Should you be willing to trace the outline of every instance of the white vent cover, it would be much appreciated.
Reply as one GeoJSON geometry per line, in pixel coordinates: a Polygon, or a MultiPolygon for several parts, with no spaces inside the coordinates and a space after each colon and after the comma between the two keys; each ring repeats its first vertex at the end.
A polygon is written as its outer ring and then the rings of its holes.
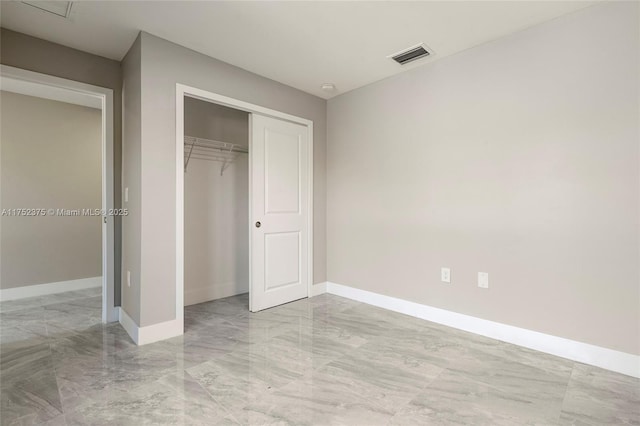
{"type": "Polygon", "coordinates": [[[24,0],[22,3],[36,8],[63,18],[68,18],[70,14],[73,1],[28,1],[24,0]]]}
{"type": "Polygon", "coordinates": [[[432,54],[423,43],[418,45],[414,46],[397,53],[387,56],[392,59],[401,65],[403,65],[416,60],[424,58],[432,54]]]}

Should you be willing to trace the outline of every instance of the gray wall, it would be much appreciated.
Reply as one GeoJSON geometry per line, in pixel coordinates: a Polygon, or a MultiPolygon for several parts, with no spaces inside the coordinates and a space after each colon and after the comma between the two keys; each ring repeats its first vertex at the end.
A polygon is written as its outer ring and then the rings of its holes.
{"type": "Polygon", "coordinates": [[[184,127],[185,135],[228,142],[248,147],[249,136],[248,113],[197,99],[185,97],[184,108],[184,127]]]}
{"type": "MultiPolygon", "coordinates": [[[[323,282],[326,278],[325,255],[325,173],[326,121],[326,102],[321,99],[190,50],[146,33],[142,33],[141,44],[141,110],[142,118],[141,171],[141,227],[131,231],[141,235],[141,252],[140,289],[140,316],[138,325],[145,326],[175,319],[175,256],[176,250],[175,233],[176,191],[175,150],[175,95],[178,82],[306,118],[314,120],[314,282],[323,282]]],[[[126,253],[123,262],[130,262],[126,253]]]]}
{"type": "MultiPolygon", "coordinates": [[[[119,62],[84,52],[23,34],[0,28],[0,63],[6,65],[33,71],[103,87],[113,89],[114,93],[114,200],[116,209],[121,207],[121,119],[122,115],[121,102],[121,71],[119,62]]],[[[119,306],[120,298],[121,221],[119,216],[115,216],[115,304],[119,306]]]]}
{"type": "Polygon", "coordinates": [[[328,281],[634,354],[640,354],[639,149],[639,42],[638,3],[612,3],[589,8],[334,98],[328,102],[327,219],[328,281]],[[439,283],[439,271],[444,266],[452,268],[452,284],[439,283]],[[490,289],[477,288],[478,271],[490,273],[490,289]]]}
{"type": "MultiPolygon", "coordinates": [[[[0,121],[0,208],[101,209],[101,165],[101,110],[2,91],[0,95],[1,112],[0,121]]],[[[0,284],[2,289],[102,276],[101,239],[101,216],[61,217],[48,215],[35,217],[17,216],[2,216],[0,240],[2,257],[0,284]]]]}
{"type": "Polygon", "coordinates": [[[129,214],[122,219],[122,309],[135,321],[139,324],[140,317],[141,247],[141,142],[142,135],[141,128],[141,39],[138,37],[123,60],[122,64],[123,132],[122,167],[122,174],[123,190],[128,187],[128,202],[122,199],[123,207],[128,209],[129,214]],[[130,286],[127,280],[127,271],[130,271],[130,286]]]}

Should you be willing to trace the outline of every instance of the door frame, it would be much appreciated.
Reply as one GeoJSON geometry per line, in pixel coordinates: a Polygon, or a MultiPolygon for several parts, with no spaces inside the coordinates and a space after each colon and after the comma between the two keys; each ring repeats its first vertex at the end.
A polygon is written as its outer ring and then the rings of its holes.
{"type": "MultiPolygon", "coordinates": [[[[61,89],[96,98],[101,102],[101,113],[102,121],[101,132],[102,194],[101,199],[103,212],[114,208],[114,101],[113,90],[89,84],[5,65],[0,65],[0,74],[5,78],[61,89]]],[[[118,321],[118,309],[115,305],[115,235],[114,216],[106,215],[102,217],[102,323],[118,321]]]]}
{"type": "MultiPolygon", "coordinates": [[[[184,100],[185,96],[251,113],[254,113],[303,125],[307,127],[309,145],[307,163],[308,161],[309,184],[307,202],[308,219],[307,217],[308,240],[306,251],[308,261],[307,282],[307,297],[311,297],[313,282],[313,142],[313,121],[303,118],[261,106],[183,84],[177,82],[176,87],[176,318],[183,321],[184,309],[184,100]]],[[[249,201],[249,263],[251,267],[252,240],[251,233],[253,228],[251,227],[253,215],[251,203],[249,201]]],[[[251,155],[249,155],[249,200],[252,200],[252,164],[251,155]]],[[[252,274],[250,266],[249,278],[250,310],[253,304],[252,274]]],[[[249,143],[249,153],[251,153],[252,145],[252,138],[250,132],[249,143]]],[[[251,114],[249,119],[251,128],[251,114]]]]}

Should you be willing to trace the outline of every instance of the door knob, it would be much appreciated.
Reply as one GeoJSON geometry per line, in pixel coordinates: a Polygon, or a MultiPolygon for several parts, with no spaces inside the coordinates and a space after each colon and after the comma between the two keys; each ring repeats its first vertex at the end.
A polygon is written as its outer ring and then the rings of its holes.
{"type": "Polygon", "coordinates": [[[257,228],[261,227],[261,222],[257,221],[255,224],[255,225],[257,228]]]}

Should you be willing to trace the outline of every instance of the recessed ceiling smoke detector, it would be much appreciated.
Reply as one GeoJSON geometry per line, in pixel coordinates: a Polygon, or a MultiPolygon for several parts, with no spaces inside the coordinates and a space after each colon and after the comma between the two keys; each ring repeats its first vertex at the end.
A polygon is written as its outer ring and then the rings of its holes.
{"type": "Polygon", "coordinates": [[[52,14],[64,18],[68,18],[70,14],[73,1],[28,1],[24,0],[22,3],[52,14]]]}
{"type": "Polygon", "coordinates": [[[331,92],[335,90],[336,88],[334,84],[332,83],[325,83],[321,85],[321,89],[324,91],[331,92]]]}
{"type": "Polygon", "coordinates": [[[404,65],[410,62],[430,56],[432,53],[428,50],[424,44],[421,44],[405,49],[400,52],[387,56],[392,59],[401,65],[404,65]]]}

